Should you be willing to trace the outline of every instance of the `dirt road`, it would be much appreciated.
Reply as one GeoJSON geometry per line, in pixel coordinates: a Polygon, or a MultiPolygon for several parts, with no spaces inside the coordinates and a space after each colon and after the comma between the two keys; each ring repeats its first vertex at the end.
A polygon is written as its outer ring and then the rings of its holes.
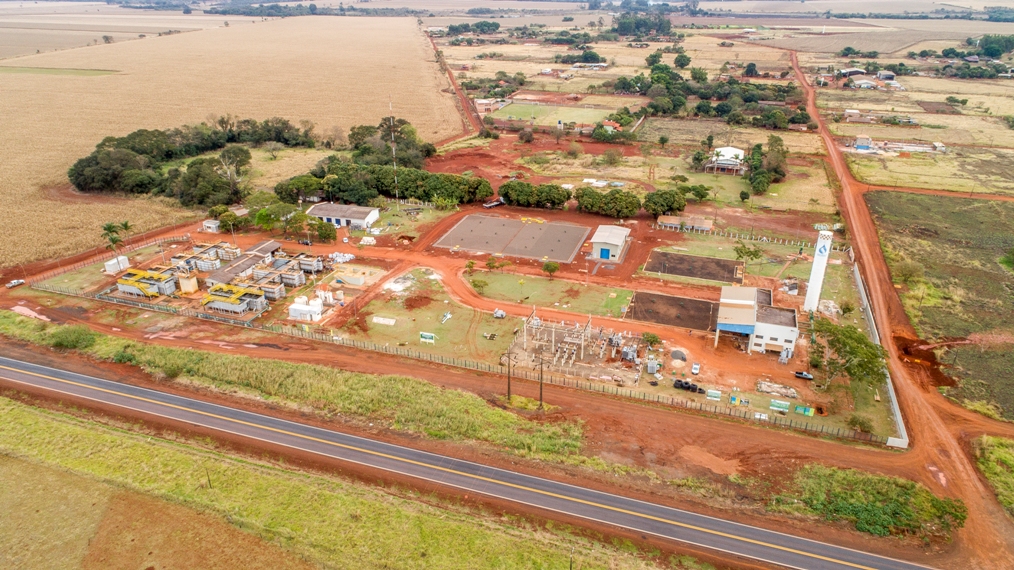
{"type": "Polygon", "coordinates": [[[983,432],[1010,431],[985,418],[977,421],[967,414],[959,414],[964,422],[946,422],[941,413],[956,408],[934,390],[927,369],[906,364],[894,338],[918,338],[894,289],[887,264],[882,254],[875,224],[863,197],[862,185],[852,175],[816,105],[815,92],[799,66],[796,54],[791,53],[792,65],[806,95],[807,111],[818,120],[831,163],[840,181],[842,189],[840,204],[852,236],[852,242],[871,296],[874,311],[888,354],[888,363],[913,445],[906,456],[912,466],[923,464],[925,469],[934,473],[932,488],[937,492],[961,498],[970,509],[967,524],[958,534],[959,548],[967,553],[969,568],[1014,568],[1014,526],[979,475],[968,453],[965,430],[974,425],[983,432]]]}

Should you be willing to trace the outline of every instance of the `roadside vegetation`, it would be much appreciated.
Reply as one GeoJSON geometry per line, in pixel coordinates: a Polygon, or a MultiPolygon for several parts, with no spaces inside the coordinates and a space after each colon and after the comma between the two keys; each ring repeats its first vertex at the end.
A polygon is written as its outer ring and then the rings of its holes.
{"type": "Polygon", "coordinates": [[[497,519],[475,510],[428,496],[396,496],[374,487],[244,459],[146,434],[136,433],[58,413],[45,411],[0,397],[0,453],[61,469],[215,514],[243,530],[325,567],[340,567],[527,568],[567,568],[572,546],[582,568],[649,568],[654,566],[636,555],[567,535],[564,531],[540,529],[513,519],[497,519]]]}
{"type": "Polygon", "coordinates": [[[523,457],[608,469],[607,464],[600,459],[581,455],[582,425],[572,422],[540,423],[492,406],[474,394],[440,388],[424,381],[400,376],[378,376],[349,372],[327,367],[164,347],[98,334],[81,325],[53,325],[2,311],[0,315],[0,334],[41,345],[67,350],[77,350],[95,358],[138,366],[157,380],[196,385],[274,402],[296,409],[309,408],[325,417],[341,417],[359,422],[378,422],[391,429],[443,440],[482,442],[523,457]]]}
{"type": "Polygon", "coordinates": [[[878,536],[906,535],[925,539],[950,537],[951,532],[962,527],[967,516],[967,509],[961,500],[938,498],[922,485],[909,480],[878,475],[851,469],[841,469],[811,464],[798,471],[788,491],[774,498],[769,508],[773,510],[811,514],[832,522],[839,521],[851,523],[856,530],[878,536]]]}
{"type": "Polygon", "coordinates": [[[974,448],[979,469],[989,482],[993,489],[1000,503],[1010,516],[1014,517],[1014,440],[999,437],[983,436],[975,441],[974,448]]]}

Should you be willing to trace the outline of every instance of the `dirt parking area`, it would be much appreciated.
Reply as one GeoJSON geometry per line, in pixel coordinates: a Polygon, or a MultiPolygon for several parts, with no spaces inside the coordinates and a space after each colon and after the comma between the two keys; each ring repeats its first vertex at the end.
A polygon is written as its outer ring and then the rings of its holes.
{"type": "Polygon", "coordinates": [[[744,275],[744,263],[741,261],[657,251],[652,251],[644,267],[644,271],[738,284],[742,286],[744,275]]]}
{"type": "Polygon", "coordinates": [[[703,331],[713,331],[716,324],[718,308],[718,303],[710,301],[652,293],[636,292],[629,305],[627,315],[631,319],[703,331]]]}

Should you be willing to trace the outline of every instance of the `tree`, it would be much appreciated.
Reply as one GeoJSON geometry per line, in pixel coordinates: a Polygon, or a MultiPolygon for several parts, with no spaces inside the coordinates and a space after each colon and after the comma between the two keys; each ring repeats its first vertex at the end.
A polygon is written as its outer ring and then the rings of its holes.
{"type": "MultiPolygon", "coordinates": [[[[278,183],[274,189],[275,193],[281,201],[291,204],[295,204],[310,197],[315,198],[321,194],[323,185],[321,180],[309,174],[303,174],[278,183]]],[[[328,191],[325,196],[331,199],[344,200],[345,196],[342,192],[336,191],[332,192],[328,191]]]]}
{"type": "Polygon", "coordinates": [[[680,53],[674,60],[674,65],[678,68],[683,69],[690,65],[691,61],[691,57],[684,53],[680,53]]]}
{"type": "Polygon", "coordinates": [[[645,59],[648,68],[650,68],[660,63],[662,59],[663,53],[661,50],[660,50],[648,55],[645,59]]]}
{"type": "Polygon", "coordinates": [[[490,272],[497,268],[498,263],[496,257],[490,257],[486,260],[485,265],[490,272]]]}
{"type": "Polygon", "coordinates": [[[284,218],[283,222],[284,234],[287,235],[291,233],[298,235],[306,232],[310,217],[304,212],[297,210],[284,218]]]}
{"type": "Polygon", "coordinates": [[[112,250],[116,254],[118,246],[122,244],[123,241],[121,237],[115,234],[110,235],[106,236],[108,241],[106,248],[112,250]]]}
{"type": "Polygon", "coordinates": [[[642,334],[642,339],[648,347],[648,348],[652,348],[656,345],[661,343],[661,340],[659,336],[653,333],[646,332],[642,334]]]}
{"type": "Polygon", "coordinates": [[[277,159],[278,153],[285,148],[283,144],[275,141],[271,141],[264,144],[264,149],[270,156],[272,160],[277,159]]]}
{"type": "Polygon", "coordinates": [[[226,210],[218,218],[220,225],[220,229],[224,231],[229,232],[239,228],[241,224],[240,217],[233,212],[226,210]]]}
{"type": "Polygon", "coordinates": [[[744,71],[743,75],[747,77],[756,77],[760,76],[760,74],[755,63],[748,63],[744,71]]]}
{"type": "Polygon", "coordinates": [[[602,161],[606,164],[611,166],[615,166],[621,163],[623,159],[623,155],[621,151],[617,149],[611,148],[605,150],[602,155],[602,161]]]}
{"type": "Polygon", "coordinates": [[[120,225],[116,223],[110,222],[102,225],[102,238],[107,239],[111,236],[118,235],[120,229],[120,225]]]}
{"type": "Polygon", "coordinates": [[[906,284],[909,284],[922,278],[924,273],[923,266],[915,261],[906,260],[897,264],[894,270],[895,277],[900,281],[906,284]]]}
{"type": "Polygon", "coordinates": [[[524,130],[518,134],[518,138],[519,142],[526,143],[530,143],[534,141],[534,136],[532,132],[528,130],[524,130]]]}
{"type": "Polygon", "coordinates": [[[542,271],[548,274],[551,281],[555,273],[559,271],[560,267],[559,263],[552,261],[546,261],[542,267],[542,271]]]}
{"type": "Polygon", "coordinates": [[[661,135],[658,140],[659,145],[664,149],[665,145],[670,141],[669,137],[665,135],[661,135]]]}
{"type": "Polygon", "coordinates": [[[558,144],[565,134],[565,131],[561,128],[557,127],[552,129],[551,134],[555,140],[558,144]]]}
{"type": "Polygon", "coordinates": [[[481,295],[485,292],[484,291],[489,285],[487,281],[479,279],[473,279],[470,283],[475,290],[481,295]]]}
{"type": "Polygon", "coordinates": [[[705,163],[708,159],[708,155],[702,150],[697,150],[694,154],[692,158],[692,163],[693,169],[699,171],[703,169],[705,163]]]}
{"type": "Polygon", "coordinates": [[[672,212],[679,212],[684,210],[686,206],[686,200],[684,195],[678,191],[673,189],[664,189],[649,193],[645,197],[643,206],[646,211],[653,216],[656,217],[672,212]]]}
{"type": "Polygon", "coordinates": [[[748,263],[751,261],[755,261],[759,259],[763,256],[763,251],[759,245],[755,245],[751,246],[746,244],[741,240],[737,240],[738,245],[733,248],[736,255],[737,260],[744,260],[748,263]]]}
{"type": "Polygon", "coordinates": [[[739,197],[743,203],[744,202],[746,201],[750,198],[750,194],[749,192],[745,190],[741,190],[739,194],[739,197]]]}
{"type": "Polygon", "coordinates": [[[707,71],[702,68],[695,67],[691,69],[691,79],[695,82],[699,83],[704,84],[708,82],[708,76],[707,71]]]}
{"type": "Polygon", "coordinates": [[[511,261],[507,260],[503,260],[499,262],[498,262],[496,266],[500,270],[502,274],[506,268],[508,268],[514,264],[511,261]]]}
{"type": "Polygon", "coordinates": [[[465,265],[465,269],[466,273],[470,276],[474,273],[474,269],[476,264],[474,260],[468,260],[465,265]]]}
{"type": "Polygon", "coordinates": [[[104,42],[104,43],[109,44],[113,43],[114,40],[113,36],[107,35],[103,35],[102,38],[104,42]]]}
{"type": "Polygon", "coordinates": [[[714,145],[714,135],[709,134],[706,138],[701,141],[701,146],[705,148],[710,151],[714,145]]]}
{"type": "Polygon", "coordinates": [[[119,231],[123,234],[125,238],[129,237],[130,233],[135,227],[128,221],[124,221],[119,224],[119,231]]]}
{"type": "Polygon", "coordinates": [[[227,205],[216,205],[209,209],[208,213],[209,217],[216,219],[220,219],[221,215],[229,211],[227,205]]]}
{"type": "Polygon", "coordinates": [[[851,325],[837,325],[827,319],[820,318],[814,321],[813,329],[818,338],[823,341],[830,354],[826,357],[825,362],[829,382],[843,374],[849,377],[854,396],[862,385],[878,385],[886,381],[885,351],[882,347],[872,342],[861,330],[851,325]]]}

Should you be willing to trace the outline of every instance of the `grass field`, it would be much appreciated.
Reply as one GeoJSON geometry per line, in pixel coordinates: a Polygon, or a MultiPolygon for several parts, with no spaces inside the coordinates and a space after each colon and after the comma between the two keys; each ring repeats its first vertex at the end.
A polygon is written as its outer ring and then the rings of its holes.
{"type": "Polygon", "coordinates": [[[1010,516],[1014,517],[1014,440],[1004,438],[988,436],[983,436],[976,440],[974,448],[976,452],[978,467],[993,488],[1000,503],[1010,516]]]}
{"type": "Polygon", "coordinates": [[[483,291],[484,296],[513,304],[523,300],[523,304],[555,308],[585,315],[596,315],[618,317],[622,316],[621,309],[628,304],[633,292],[625,289],[609,288],[593,285],[588,286],[570,281],[492,272],[476,272],[470,279],[487,281],[488,285],[483,291]],[[519,284],[518,280],[524,280],[524,285],[519,284]]]}
{"type": "Polygon", "coordinates": [[[0,188],[5,201],[18,207],[3,209],[0,221],[11,237],[0,244],[0,266],[69,254],[101,243],[97,228],[102,222],[128,219],[142,231],[168,223],[180,211],[162,202],[129,200],[114,197],[84,198],[42,189],[66,183],[66,171],[75,160],[88,154],[105,136],[121,136],[140,128],[166,128],[204,121],[210,113],[264,119],[275,116],[314,122],[321,131],[337,125],[345,129],[357,124],[375,124],[388,113],[391,98],[395,115],[409,119],[425,140],[436,141],[456,134],[461,127],[451,94],[440,91],[448,86],[429,44],[412,18],[290,18],[57,52],[4,60],[6,67],[113,70],[120,72],[101,76],[53,75],[33,73],[4,74],[0,105],[6,110],[5,127],[0,136],[0,188]],[[294,41],[306,37],[318,38],[313,42],[294,41]],[[316,70],[311,78],[305,70],[316,70]]]}
{"type": "MultiPolygon", "coordinates": [[[[1012,327],[1010,315],[1014,313],[1014,273],[1000,265],[999,259],[1014,246],[1014,204],[998,202],[883,192],[876,192],[865,195],[876,220],[887,259],[901,288],[899,292],[909,317],[923,338],[933,340],[990,335],[1009,335],[1012,327]],[[919,271],[903,283],[896,272],[903,262],[914,263],[919,271]]],[[[959,380],[959,386],[947,394],[959,400],[992,402],[999,405],[1005,417],[1014,419],[1014,364],[1009,357],[1009,347],[978,344],[951,348],[940,354],[939,359],[948,366],[944,370],[959,380]]]]}
{"type": "Polygon", "coordinates": [[[951,149],[946,153],[913,153],[910,157],[861,155],[853,153],[845,154],[850,168],[857,179],[872,184],[888,186],[901,186],[943,190],[961,193],[985,193],[1014,195],[1014,171],[1007,167],[1014,158],[1014,150],[972,148],[965,147],[958,149],[951,149]]]}
{"type": "Polygon", "coordinates": [[[182,570],[195,570],[214,567],[239,567],[255,569],[307,569],[312,566],[295,555],[225,522],[222,518],[177,504],[125,490],[112,483],[40,463],[14,459],[0,443],[0,478],[6,483],[0,490],[0,510],[6,514],[0,521],[0,559],[10,568],[33,568],[98,570],[113,567],[170,567],[182,570]]]}
{"type": "Polygon", "coordinates": [[[564,123],[593,124],[604,119],[613,111],[602,109],[512,103],[491,114],[494,118],[504,120],[510,119],[528,121],[534,121],[536,125],[555,126],[559,120],[564,123]]]}
{"type": "Polygon", "coordinates": [[[368,316],[360,316],[359,321],[367,326],[366,333],[353,325],[347,325],[344,330],[350,337],[383,345],[407,346],[422,351],[444,356],[496,363],[512,341],[512,332],[521,322],[516,318],[494,319],[491,315],[454,302],[429,270],[415,270],[410,275],[412,283],[399,294],[390,293],[376,298],[365,307],[358,308],[360,313],[368,316]],[[420,332],[432,333],[437,336],[435,344],[423,344],[420,340],[420,332]],[[387,325],[374,322],[373,317],[395,319],[395,325],[387,325]],[[482,334],[497,334],[496,340],[488,340],[482,334]],[[441,322],[448,311],[453,316],[445,322],[441,322]]]}
{"type": "Polygon", "coordinates": [[[746,150],[759,143],[766,145],[769,135],[776,135],[782,138],[790,152],[806,154],[825,154],[824,147],[819,135],[792,131],[777,131],[748,127],[734,127],[718,119],[679,119],[649,118],[637,132],[639,140],[653,143],[658,141],[659,136],[666,135],[670,140],[669,144],[696,147],[709,135],[714,135],[714,146],[733,146],[746,150]]]}
{"type": "Polygon", "coordinates": [[[923,125],[933,125],[937,127],[911,127],[849,123],[829,123],[833,134],[853,138],[860,134],[867,134],[875,140],[892,140],[932,142],[942,142],[948,145],[975,145],[1014,148],[1014,129],[1010,129],[999,117],[975,116],[976,115],[916,114],[910,114],[923,125]]]}
{"type": "MultiPolygon", "coordinates": [[[[57,276],[44,281],[44,284],[65,289],[88,291],[98,288],[102,284],[113,284],[113,278],[104,272],[104,262],[99,262],[57,276]]],[[[142,248],[126,254],[133,267],[150,260],[154,257],[160,255],[160,249],[158,245],[142,248]]],[[[112,259],[114,253],[110,252],[107,258],[112,259]]]]}
{"type": "MultiPolygon", "coordinates": [[[[427,496],[424,502],[401,497],[359,483],[279,468],[264,462],[240,459],[218,452],[142,434],[130,432],[0,399],[0,451],[80,475],[206,511],[215,517],[323,567],[353,567],[524,568],[566,568],[572,545],[581,568],[647,568],[652,566],[632,555],[554,530],[540,530],[427,496]]],[[[64,505],[68,515],[85,508],[80,502],[64,505]]],[[[82,523],[69,529],[68,538],[88,527],[82,523]]],[[[47,498],[51,506],[59,497],[47,498]]]]}

